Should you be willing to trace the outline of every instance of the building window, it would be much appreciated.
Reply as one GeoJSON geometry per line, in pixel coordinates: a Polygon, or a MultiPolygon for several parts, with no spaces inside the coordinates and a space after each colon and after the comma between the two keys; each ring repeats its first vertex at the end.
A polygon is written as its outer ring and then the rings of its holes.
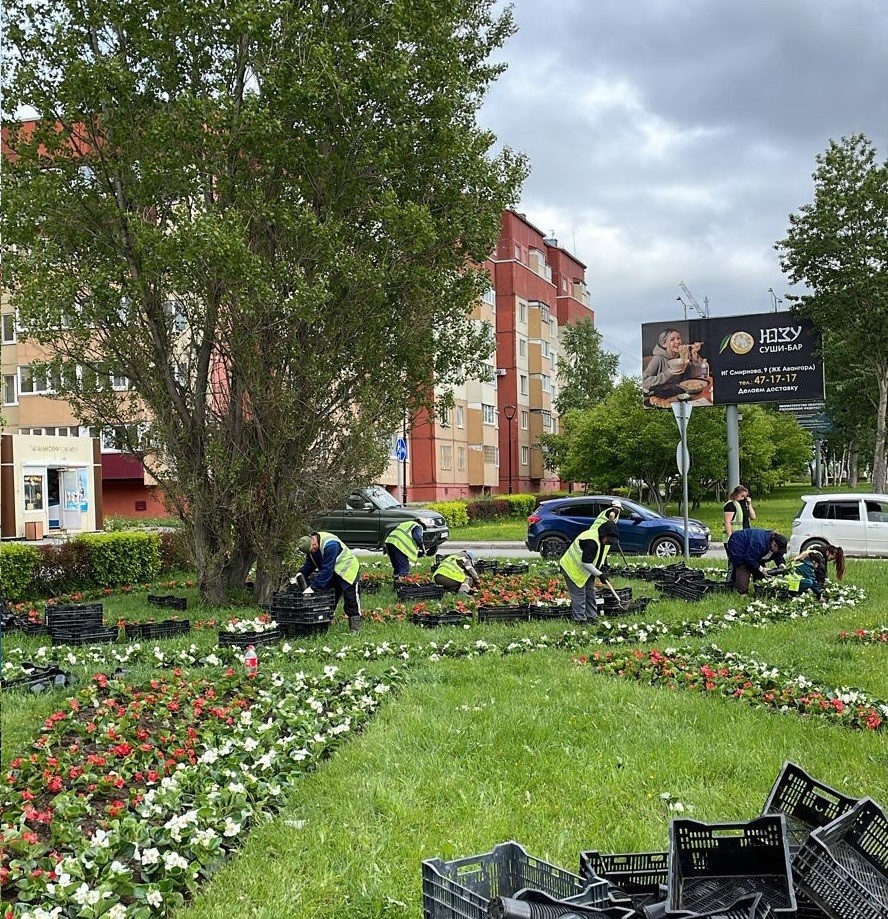
{"type": "Polygon", "coordinates": [[[523,409],[520,413],[520,426],[521,430],[529,430],[529,412],[523,409]]]}
{"type": "Polygon", "coordinates": [[[439,450],[440,454],[440,465],[442,470],[452,470],[452,458],[453,448],[449,445],[441,445],[439,450]]]}
{"type": "Polygon", "coordinates": [[[2,339],[3,343],[14,343],[16,340],[16,330],[15,315],[11,313],[2,314],[2,339]]]}
{"type": "Polygon", "coordinates": [[[561,286],[563,292],[567,292],[568,288],[568,283],[566,279],[562,277],[561,286]]]}
{"type": "Polygon", "coordinates": [[[456,420],[456,427],[462,429],[465,425],[465,413],[463,405],[458,405],[455,410],[456,420]]]}
{"type": "Polygon", "coordinates": [[[491,306],[495,307],[496,303],[496,293],[494,288],[492,286],[486,290],[482,296],[483,302],[491,306]]]}
{"type": "Polygon", "coordinates": [[[542,390],[547,393],[551,392],[551,380],[550,376],[546,375],[541,375],[542,383],[542,390]]]}
{"type": "Polygon", "coordinates": [[[520,262],[522,257],[522,251],[520,245],[514,245],[514,259],[520,262]]]}
{"type": "Polygon", "coordinates": [[[482,418],[484,424],[496,426],[497,420],[497,415],[495,406],[486,403],[482,403],[482,418]]]}
{"type": "Polygon", "coordinates": [[[518,318],[520,322],[525,323],[527,322],[527,305],[525,301],[520,301],[518,305],[518,318]]]}
{"type": "Polygon", "coordinates": [[[466,449],[462,446],[457,446],[457,471],[463,472],[466,468],[466,449]]]}
{"type": "Polygon", "coordinates": [[[519,391],[521,395],[528,395],[528,377],[524,374],[519,374],[519,391]]]}
{"type": "Polygon", "coordinates": [[[3,405],[14,405],[18,403],[17,394],[17,379],[16,375],[12,374],[3,376],[3,405]]]}
{"type": "Polygon", "coordinates": [[[439,422],[441,427],[450,427],[451,408],[441,403],[439,406],[439,422]]]}
{"type": "Polygon", "coordinates": [[[30,394],[51,393],[55,391],[55,387],[44,371],[36,372],[29,366],[24,366],[19,368],[19,390],[20,394],[28,393],[30,394]]]}
{"type": "Polygon", "coordinates": [[[39,475],[24,475],[24,502],[26,511],[39,511],[44,509],[44,497],[43,476],[39,475]]]}
{"type": "Polygon", "coordinates": [[[518,341],[518,354],[519,358],[526,358],[527,354],[527,340],[519,336],[518,341]]]}
{"type": "Polygon", "coordinates": [[[483,458],[485,463],[499,465],[499,453],[498,448],[486,445],[483,448],[483,458]]]}
{"type": "Polygon", "coordinates": [[[520,448],[520,461],[521,465],[529,465],[529,447],[522,445],[520,448]]]}

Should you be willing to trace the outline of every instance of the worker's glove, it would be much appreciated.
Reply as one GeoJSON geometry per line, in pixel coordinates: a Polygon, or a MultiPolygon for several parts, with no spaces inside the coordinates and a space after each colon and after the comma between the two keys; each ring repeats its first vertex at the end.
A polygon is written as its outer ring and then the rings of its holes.
{"type": "Polygon", "coordinates": [[[303,574],[300,572],[290,579],[289,583],[304,588],[308,586],[307,580],[303,574]]]}
{"type": "Polygon", "coordinates": [[[303,596],[307,595],[311,595],[315,593],[311,587],[307,587],[302,593],[303,596]]]}

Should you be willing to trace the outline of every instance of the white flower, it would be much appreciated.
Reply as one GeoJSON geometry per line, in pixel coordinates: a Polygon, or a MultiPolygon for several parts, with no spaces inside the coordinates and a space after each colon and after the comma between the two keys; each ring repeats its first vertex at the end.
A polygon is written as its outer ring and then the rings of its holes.
{"type": "Polygon", "coordinates": [[[227,817],[223,833],[224,836],[229,838],[237,836],[241,830],[241,824],[235,823],[232,821],[230,817],[227,817]]]}
{"type": "Polygon", "coordinates": [[[227,786],[228,790],[234,794],[242,794],[246,792],[246,788],[242,783],[238,782],[232,782],[227,786]]]}
{"type": "Polygon", "coordinates": [[[141,858],[141,863],[144,865],[150,865],[157,864],[160,859],[160,854],[158,849],[154,847],[143,850],[141,858]]]}
{"type": "Polygon", "coordinates": [[[164,853],[163,858],[164,866],[168,871],[177,868],[187,869],[188,865],[188,861],[178,853],[173,851],[164,853]]]}
{"type": "Polygon", "coordinates": [[[243,743],[243,747],[246,752],[251,752],[255,750],[259,745],[258,741],[251,737],[247,737],[243,743]]]}
{"type": "Polygon", "coordinates": [[[156,908],[160,907],[163,901],[163,894],[158,890],[155,889],[148,892],[146,896],[147,903],[156,908]]]}
{"type": "Polygon", "coordinates": [[[126,908],[122,903],[117,903],[107,912],[108,919],[125,919],[127,912],[126,908]]]}
{"type": "Polygon", "coordinates": [[[129,872],[129,868],[121,862],[117,860],[113,860],[109,868],[110,872],[116,874],[125,874],[129,872]]]}
{"type": "Polygon", "coordinates": [[[218,758],[218,751],[214,749],[208,749],[199,757],[198,762],[202,764],[212,764],[216,762],[218,758]]]}
{"type": "Polygon", "coordinates": [[[96,829],[91,839],[91,846],[97,848],[105,848],[109,847],[111,841],[108,833],[101,829],[96,829]]]}

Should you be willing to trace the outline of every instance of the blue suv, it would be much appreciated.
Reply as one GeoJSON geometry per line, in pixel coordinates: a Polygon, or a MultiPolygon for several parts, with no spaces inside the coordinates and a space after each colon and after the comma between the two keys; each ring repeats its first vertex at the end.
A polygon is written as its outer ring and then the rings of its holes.
{"type": "MultiPolygon", "coordinates": [[[[570,544],[583,530],[587,529],[595,518],[617,498],[610,496],[583,496],[543,501],[528,518],[528,530],[525,545],[531,551],[540,553],[543,557],[558,558],[564,553],[570,544]]],[[[652,510],[632,501],[620,498],[623,505],[619,521],[619,548],[626,554],[655,556],[661,558],[674,558],[684,553],[684,522],[682,518],[665,517],[652,510]]],[[[689,555],[701,556],[709,549],[710,529],[699,520],[688,519],[689,555]]]]}

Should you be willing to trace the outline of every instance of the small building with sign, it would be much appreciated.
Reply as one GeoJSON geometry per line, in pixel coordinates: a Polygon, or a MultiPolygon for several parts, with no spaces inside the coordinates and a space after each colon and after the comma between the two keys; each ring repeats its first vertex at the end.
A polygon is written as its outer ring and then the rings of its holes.
{"type": "Polygon", "coordinates": [[[101,454],[98,439],[84,437],[1,434],[0,439],[0,535],[4,539],[39,540],[52,533],[94,532],[103,528],[101,454]]]}

